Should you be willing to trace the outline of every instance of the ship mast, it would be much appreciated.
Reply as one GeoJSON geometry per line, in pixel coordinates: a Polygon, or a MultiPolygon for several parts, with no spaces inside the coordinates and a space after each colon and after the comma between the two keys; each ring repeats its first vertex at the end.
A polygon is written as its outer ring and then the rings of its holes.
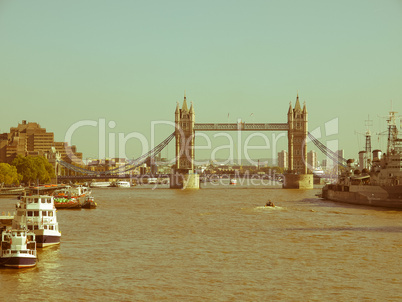
{"type": "Polygon", "coordinates": [[[368,114],[368,120],[365,121],[365,126],[366,124],[367,130],[365,136],[366,140],[365,145],[365,150],[366,154],[365,155],[366,159],[366,163],[367,167],[370,167],[372,158],[370,157],[372,156],[371,151],[371,133],[369,127],[373,125],[373,122],[370,118],[368,114]]]}

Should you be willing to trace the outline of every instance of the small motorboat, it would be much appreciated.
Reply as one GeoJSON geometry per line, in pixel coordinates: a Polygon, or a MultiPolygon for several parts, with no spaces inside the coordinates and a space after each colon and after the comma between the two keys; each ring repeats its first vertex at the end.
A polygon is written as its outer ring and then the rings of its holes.
{"type": "Polygon", "coordinates": [[[81,207],[84,208],[89,209],[93,209],[97,207],[97,203],[95,201],[93,196],[87,196],[84,202],[81,207]]]}
{"type": "Polygon", "coordinates": [[[36,265],[37,260],[36,247],[35,234],[27,230],[9,229],[2,232],[1,240],[1,244],[0,265],[5,267],[16,268],[23,268],[32,267],[36,265]]]}
{"type": "Polygon", "coordinates": [[[237,180],[233,178],[231,179],[230,180],[230,185],[237,185],[237,180]]]}

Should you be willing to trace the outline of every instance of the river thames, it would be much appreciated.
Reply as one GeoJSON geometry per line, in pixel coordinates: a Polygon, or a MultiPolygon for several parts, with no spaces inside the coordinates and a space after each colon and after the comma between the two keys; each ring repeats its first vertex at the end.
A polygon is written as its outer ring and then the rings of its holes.
{"type": "MultiPolygon", "coordinates": [[[[58,210],[57,215],[62,234],[60,246],[38,249],[39,262],[36,267],[29,269],[0,269],[1,301],[253,301],[402,301],[402,294],[400,288],[402,273],[402,211],[340,204],[319,199],[315,196],[320,190],[284,190],[277,186],[229,186],[209,184],[201,190],[171,190],[162,185],[152,191],[150,184],[131,188],[92,189],[99,208],[91,210],[58,210]],[[277,207],[263,207],[268,200],[273,201],[277,207]]],[[[0,199],[0,211],[13,211],[17,200],[0,199]]]]}

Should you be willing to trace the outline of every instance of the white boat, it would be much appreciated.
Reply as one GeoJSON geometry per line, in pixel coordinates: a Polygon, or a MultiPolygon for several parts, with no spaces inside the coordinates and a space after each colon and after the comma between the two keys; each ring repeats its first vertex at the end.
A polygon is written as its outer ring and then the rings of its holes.
{"type": "Polygon", "coordinates": [[[321,177],[324,175],[324,171],[320,168],[316,168],[312,171],[313,175],[321,177]]]}
{"type": "Polygon", "coordinates": [[[231,179],[230,180],[230,185],[236,185],[237,184],[237,180],[233,178],[231,179]]]}
{"type": "Polygon", "coordinates": [[[16,207],[16,214],[13,219],[12,226],[13,229],[27,229],[34,232],[36,239],[37,247],[44,247],[59,244],[61,235],[56,215],[56,211],[53,196],[43,195],[35,195],[31,196],[22,196],[16,207]]]}
{"type": "Polygon", "coordinates": [[[72,195],[78,197],[78,198],[82,198],[84,199],[86,195],[90,194],[91,192],[89,188],[89,187],[84,186],[80,185],[79,186],[75,186],[71,189],[72,195]]]}
{"type": "Polygon", "coordinates": [[[26,230],[9,229],[2,232],[1,239],[0,265],[5,267],[18,268],[32,267],[36,265],[37,257],[36,253],[36,249],[35,234],[26,230]]]}
{"type": "Polygon", "coordinates": [[[126,181],[117,181],[115,184],[116,187],[122,188],[126,188],[131,187],[130,182],[126,181]]]}
{"type": "Polygon", "coordinates": [[[148,178],[148,184],[157,184],[158,180],[157,178],[148,178]]]}
{"type": "Polygon", "coordinates": [[[111,182],[98,182],[94,181],[96,182],[92,182],[90,186],[92,188],[100,188],[109,187],[111,186],[111,182]]]}

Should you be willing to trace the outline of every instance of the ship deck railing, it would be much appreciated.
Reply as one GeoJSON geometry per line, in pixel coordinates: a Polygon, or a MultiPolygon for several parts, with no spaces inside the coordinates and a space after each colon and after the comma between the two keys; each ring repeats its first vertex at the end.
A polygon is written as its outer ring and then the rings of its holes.
{"type": "Polygon", "coordinates": [[[20,254],[26,254],[36,256],[36,250],[13,250],[10,249],[6,250],[2,250],[3,256],[8,256],[15,255],[19,253],[20,254]]]}

